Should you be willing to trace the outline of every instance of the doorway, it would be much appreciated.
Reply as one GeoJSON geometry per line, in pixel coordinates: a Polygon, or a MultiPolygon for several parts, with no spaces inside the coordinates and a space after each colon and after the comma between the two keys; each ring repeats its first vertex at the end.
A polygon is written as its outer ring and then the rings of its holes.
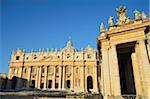
{"type": "Polygon", "coordinates": [[[48,83],[48,88],[52,88],[52,80],[49,80],[48,83]]]}
{"type": "Polygon", "coordinates": [[[41,89],[45,88],[44,87],[44,83],[41,83],[40,86],[41,89]]]}
{"type": "Polygon", "coordinates": [[[70,80],[67,80],[67,88],[70,88],[70,80]]]}
{"type": "Polygon", "coordinates": [[[91,76],[88,76],[87,79],[87,91],[90,92],[90,89],[93,89],[93,81],[91,76]]]}
{"type": "Polygon", "coordinates": [[[17,81],[17,77],[15,76],[14,75],[12,79],[11,82],[12,80],[11,85],[11,89],[15,89],[16,87],[17,81]]]}
{"type": "Polygon", "coordinates": [[[124,43],[126,44],[121,44],[117,46],[117,54],[118,58],[119,70],[120,80],[121,90],[121,94],[124,95],[136,95],[136,91],[134,77],[133,68],[131,56],[134,51],[135,53],[135,49],[134,45],[136,44],[132,43],[124,43]]]}
{"type": "Polygon", "coordinates": [[[35,88],[35,80],[31,80],[31,83],[30,88],[35,88]]]}

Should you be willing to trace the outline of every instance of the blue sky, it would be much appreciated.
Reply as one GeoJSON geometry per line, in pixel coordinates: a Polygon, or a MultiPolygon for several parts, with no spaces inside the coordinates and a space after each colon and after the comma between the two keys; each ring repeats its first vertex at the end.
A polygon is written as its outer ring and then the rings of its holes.
{"type": "Polygon", "coordinates": [[[17,48],[21,48],[26,49],[28,53],[32,49],[38,50],[40,48],[60,48],[64,47],[69,37],[71,37],[75,48],[79,49],[85,47],[90,43],[96,49],[96,38],[99,34],[99,26],[102,21],[107,28],[107,21],[109,16],[113,16],[117,18],[116,12],[116,8],[122,5],[127,6],[127,16],[130,16],[130,18],[134,18],[134,13],[133,13],[135,9],[139,10],[140,12],[144,11],[147,15],[149,12],[149,0],[0,0],[0,27],[0,73],[8,73],[9,64],[8,63],[11,57],[11,52],[17,48]]]}

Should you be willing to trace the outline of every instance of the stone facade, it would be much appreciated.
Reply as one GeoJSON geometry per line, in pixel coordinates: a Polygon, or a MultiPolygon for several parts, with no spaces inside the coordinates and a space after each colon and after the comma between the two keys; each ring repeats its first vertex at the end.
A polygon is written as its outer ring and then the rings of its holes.
{"type": "Polygon", "coordinates": [[[99,52],[101,71],[101,78],[101,91],[103,95],[106,99],[114,97],[131,97],[129,96],[138,97],[146,97],[143,99],[150,99],[148,97],[150,90],[150,49],[150,45],[149,40],[150,30],[149,32],[150,23],[147,17],[143,11],[141,15],[140,12],[136,10],[135,13],[135,19],[132,19],[132,20],[128,17],[126,17],[126,7],[121,7],[117,9],[118,18],[120,18],[115,22],[117,23],[113,23],[113,17],[110,17],[108,21],[109,26],[108,29],[105,29],[104,24],[101,24],[101,32],[97,39],[99,52]]]}
{"type": "Polygon", "coordinates": [[[88,92],[86,91],[98,92],[97,81],[97,60],[98,62],[97,54],[97,50],[89,46],[89,45],[85,48],[80,51],[78,51],[74,48],[72,43],[70,39],[67,43],[66,47],[58,51],[58,49],[54,49],[56,50],[54,51],[53,47],[50,52],[48,48],[46,52],[42,49],[38,52],[31,51],[31,53],[28,53],[20,49],[18,49],[14,52],[12,53],[12,57],[10,61],[9,73],[8,78],[11,79],[15,79],[14,77],[18,78],[15,85],[15,89],[26,88],[35,88],[39,89],[56,90],[65,90],[77,92],[88,92]]]}
{"type": "Polygon", "coordinates": [[[131,19],[126,16],[126,7],[121,7],[117,9],[118,20],[114,24],[112,15],[108,18],[108,27],[106,30],[103,23],[101,24],[100,29],[101,30],[100,34],[97,38],[98,51],[88,46],[80,51],[77,51],[73,46],[71,40],[68,41],[66,47],[65,47],[59,51],[56,48],[55,51],[52,47],[51,51],[42,49],[38,52],[33,51],[33,50],[29,53],[25,52],[25,50],[18,49],[12,53],[12,55],[9,65],[10,63],[8,78],[12,80],[9,88],[15,89],[28,88],[33,88],[49,90],[63,90],[74,91],[75,93],[82,92],[90,92],[101,93],[105,99],[141,99],[150,99],[150,23],[148,18],[143,11],[141,14],[139,11],[135,10],[135,18],[131,19]]]}

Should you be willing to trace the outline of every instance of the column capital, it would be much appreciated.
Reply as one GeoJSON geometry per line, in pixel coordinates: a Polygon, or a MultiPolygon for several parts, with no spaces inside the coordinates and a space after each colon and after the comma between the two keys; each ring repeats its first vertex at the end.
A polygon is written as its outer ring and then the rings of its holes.
{"type": "Polygon", "coordinates": [[[145,42],[146,39],[139,39],[138,41],[137,39],[137,44],[142,43],[140,42],[145,42]]]}
{"type": "Polygon", "coordinates": [[[106,46],[104,47],[100,50],[104,51],[108,50],[110,47],[111,46],[106,46]]]}

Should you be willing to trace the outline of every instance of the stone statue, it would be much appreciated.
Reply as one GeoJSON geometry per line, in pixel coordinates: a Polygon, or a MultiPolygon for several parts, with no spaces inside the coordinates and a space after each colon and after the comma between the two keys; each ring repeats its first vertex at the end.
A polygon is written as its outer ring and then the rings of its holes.
{"type": "Polygon", "coordinates": [[[113,24],[113,17],[111,15],[108,20],[109,27],[110,26],[114,25],[113,24]]]}
{"type": "Polygon", "coordinates": [[[51,49],[47,48],[47,52],[49,52],[49,50],[51,49]]]}
{"type": "Polygon", "coordinates": [[[34,49],[31,49],[31,53],[34,52],[34,49]]]}
{"type": "Polygon", "coordinates": [[[44,48],[42,48],[41,51],[44,52],[44,48]]]}
{"type": "Polygon", "coordinates": [[[103,32],[105,31],[104,24],[102,22],[100,26],[100,31],[103,32]]]}
{"type": "Polygon", "coordinates": [[[117,10],[117,14],[119,18],[119,21],[123,21],[123,23],[126,19],[126,7],[124,6],[125,7],[120,6],[120,7],[115,10],[117,10]]]}
{"type": "Polygon", "coordinates": [[[141,19],[141,15],[139,11],[137,10],[134,11],[135,15],[135,20],[141,19]]]}
{"type": "Polygon", "coordinates": [[[141,15],[142,19],[146,19],[147,17],[145,13],[143,11],[141,15]]]}

